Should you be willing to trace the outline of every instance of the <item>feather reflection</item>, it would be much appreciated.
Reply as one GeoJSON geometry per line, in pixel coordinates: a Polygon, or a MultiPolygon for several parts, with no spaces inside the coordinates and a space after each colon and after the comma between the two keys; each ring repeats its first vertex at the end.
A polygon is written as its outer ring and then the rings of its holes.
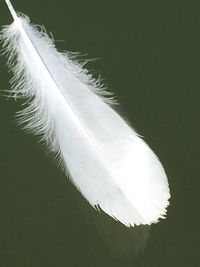
{"type": "Polygon", "coordinates": [[[129,228],[126,227],[120,223],[115,221],[111,219],[105,214],[100,214],[96,220],[96,225],[99,232],[105,244],[108,248],[112,259],[121,264],[123,264],[119,266],[128,266],[124,263],[129,264],[133,263],[133,260],[137,258],[143,254],[146,247],[148,238],[149,238],[150,226],[148,225],[142,225],[129,228]]]}

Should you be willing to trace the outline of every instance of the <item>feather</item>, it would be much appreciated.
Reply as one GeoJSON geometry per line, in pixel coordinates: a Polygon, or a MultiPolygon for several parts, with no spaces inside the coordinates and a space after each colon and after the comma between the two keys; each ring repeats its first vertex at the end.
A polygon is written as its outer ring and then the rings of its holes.
{"type": "Polygon", "coordinates": [[[99,81],[95,81],[85,68],[69,52],[61,53],[56,50],[54,42],[47,34],[43,28],[32,25],[27,17],[16,13],[9,0],[5,0],[14,19],[12,24],[3,28],[0,35],[3,46],[4,52],[8,57],[8,65],[14,75],[11,81],[11,95],[17,98],[27,98],[27,106],[18,115],[20,123],[24,125],[25,129],[39,136],[41,140],[45,142],[49,150],[56,154],[66,172],[70,174],[70,179],[90,204],[98,210],[102,210],[115,219],[127,226],[156,223],[161,218],[165,217],[170,195],[167,177],[159,160],[149,147],[119,114],[114,110],[112,99],[107,96],[107,92],[101,87],[99,81]]]}

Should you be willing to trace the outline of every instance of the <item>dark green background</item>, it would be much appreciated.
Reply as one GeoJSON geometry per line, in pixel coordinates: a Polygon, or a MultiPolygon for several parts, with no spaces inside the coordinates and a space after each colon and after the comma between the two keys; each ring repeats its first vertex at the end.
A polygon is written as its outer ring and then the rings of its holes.
{"type": "MultiPolygon", "coordinates": [[[[125,115],[161,159],[168,174],[172,196],[167,218],[158,224],[147,227],[128,229],[104,215],[100,216],[94,211],[42,150],[35,137],[26,134],[15,124],[14,117],[15,112],[21,109],[21,103],[0,96],[0,263],[0,267],[121,267],[173,267],[200,266],[199,221],[199,195],[200,179],[199,175],[200,157],[199,149],[200,121],[199,117],[200,81],[200,1],[128,0],[84,0],[31,1],[13,0],[13,4],[17,10],[29,15],[33,23],[45,25],[47,31],[53,33],[58,48],[87,53],[89,58],[101,58],[87,65],[96,75],[100,72],[108,87],[115,93],[125,115]]],[[[8,89],[9,74],[5,65],[6,59],[1,56],[0,69],[0,89],[8,89]]],[[[0,24],[5,25],[12,21],[5,3],[1,0],[0,13],[0,24]]]]}

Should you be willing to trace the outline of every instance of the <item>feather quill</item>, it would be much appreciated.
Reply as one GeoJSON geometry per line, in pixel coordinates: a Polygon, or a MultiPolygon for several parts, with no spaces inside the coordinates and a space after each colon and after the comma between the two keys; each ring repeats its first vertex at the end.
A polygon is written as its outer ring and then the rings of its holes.
{"type": "Polygon", "coordinates": [[[159,160],[149,147],[112,107],[112,101],[101,87],[83,67],[70,53],[61,53],[56,50],[54,42],[45,31],[31,24],[27,16],[17,14],[9,0],[6,1],[14,20],[12,24],[3,28],[0,35],[3,45],[4,52],[8,57],[8,65],[13,73],[11,93],[15,98],[27,98],[28,106],[18,114],[20,121],[26,129],[39,136],[46,143],[49,150],[57,153],[66,172],[69,172],[72,182],[93,207],[100,208],[112,217],[127,226],[156,223],[161,218],[165,217],[170,195],[167,177],[159,160]]]}

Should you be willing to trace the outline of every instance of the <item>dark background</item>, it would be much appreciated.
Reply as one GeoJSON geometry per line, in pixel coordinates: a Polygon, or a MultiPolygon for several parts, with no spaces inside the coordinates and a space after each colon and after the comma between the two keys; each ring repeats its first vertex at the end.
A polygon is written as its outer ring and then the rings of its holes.
{"type": "MultiPolygon", "coordinates": [[[[200,2],[196,0],[191,1],[135,0],[83,0],[31,1],[13,0],[13,4],[17,10],[29,15],[33,23],[45,25],[46,29],[55,36],[57,48],[61,50],[79,51],[91,58],[101,59],[90,63],[86,67],[94,72],[94,76],[100,73],[107,86],[115,93],[125,115],[161,159],[168,174],[172,198],[167,218],[156,225],[128,229],[104,215],[100,216],[93,210],[44,152],[38,143],[37,138],[25,133],[15,124],[14,113],[21,108],[22,103],[0,96],[0,263],[0,267],[113,267],[117,266],[124,267],[173,267],[200,266],[199,221],[199,193],[200,181],[199,177],[200,147],[199,137],[200,133],[199,115],[200,81],[200,2]]],[[[5,66],[6,58],[0,57],[0,89],[9,89],[9,74],[5,66]]],[[[0,25],[10,24],[12,20],[5,3],[1,0],[0,13],[0,25]]]]}

